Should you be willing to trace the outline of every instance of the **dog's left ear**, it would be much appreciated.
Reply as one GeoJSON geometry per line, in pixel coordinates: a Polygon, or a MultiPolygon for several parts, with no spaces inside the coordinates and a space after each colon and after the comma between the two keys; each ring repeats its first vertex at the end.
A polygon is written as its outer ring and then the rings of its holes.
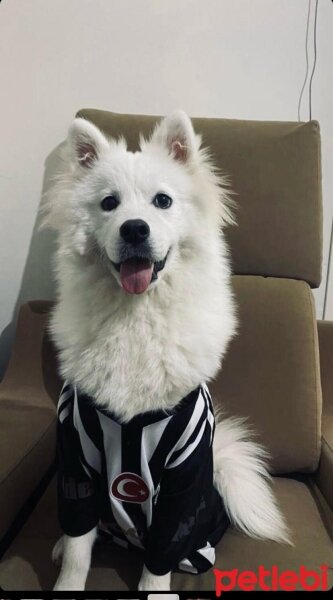
{"type": "Polygon", "coordinates": [[[154,143],[158,143],[165,146],[171,156],[176,160],[183,163],[187,163],[194,155],[197,146],[195,133],[190,119],[184,111],[178,110],[163,119],[156,127],[152,135],[151,140],[154,143]]]}

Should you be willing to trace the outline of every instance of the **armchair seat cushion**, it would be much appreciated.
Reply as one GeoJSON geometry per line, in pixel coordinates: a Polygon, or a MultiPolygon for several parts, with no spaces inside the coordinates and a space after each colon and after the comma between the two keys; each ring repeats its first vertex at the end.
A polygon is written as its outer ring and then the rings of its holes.
{"type": "MultiPolygon", "coordinates": [[[[253,540],[231,528],[226,533],[217,548],[215,567],[222,570],[230,570],[236,568],[240,571],[251,570],[257,573],[261,564],[269,571],[275,564],[280,572],[287,570],[299,571],[301,565],[320,573],[321,565],[333,566],[333,546],[331,537],[333,533],[332,514],[309,479],[301,481],[283,477],[274,479],[277,496],[291,528],[295,545],[291,547],[266,541],[253,540]]],[[[51,590],[57,577],[58,568],[51,564],[51,555],[52,547],[61,533],[57,524],[56,509],[56,488],[54,480],[17,538],[4,556],[0,565],[0,581],[4,590],[24,591],[51,590]]],[[[141,554],[117,547],[111,544],[104,543],[95,545],[92,564],[87,583],[87,591],[122,590],[136,590],[142,566],[141,554]]],[[[196,591],[213,590],[215,586],[214,574],[210,571],[199,576],[179,574],[174,574],[172,578],[172,589],[177,590],[196,591]]],[[[333,571],[329,570],[328,575],[329,585],[333,586],[333,571]]]]}

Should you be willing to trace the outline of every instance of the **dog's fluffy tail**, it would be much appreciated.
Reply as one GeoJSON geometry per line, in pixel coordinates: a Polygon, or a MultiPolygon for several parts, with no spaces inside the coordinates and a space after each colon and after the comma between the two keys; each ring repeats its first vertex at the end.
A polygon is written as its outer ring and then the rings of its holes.
{"type": "Polygon", "coordinates": [[[251,432],[242,419],[236,418],[230,418],[222,419],[217,416],[216,426],[213,449],[214,453],[214,483],[222,497],[229,517],[234,526],[252,537],[272,540],[292,545],[287,525],[271,490],[271,478],[267,469],[268,454],[263,447],[251,440],[251,432]]]}

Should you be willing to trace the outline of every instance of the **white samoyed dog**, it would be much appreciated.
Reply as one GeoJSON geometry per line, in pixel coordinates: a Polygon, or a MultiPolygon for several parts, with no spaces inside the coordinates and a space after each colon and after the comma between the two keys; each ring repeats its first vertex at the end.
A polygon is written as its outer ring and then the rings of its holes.
{"type": "MultiPolygon", "coordinates": [[[[81,422],[77,425],[75,414],[78,391],[91,399],[102,424],[106,414],[114,415],[113,427],[129,424],[139,416],[162,414],[163,427],[182,401],[194,390],[205,388],[200,400],[209,403],[208,383],[217,374],[228,345],[237,328],[234,303],[230,285],[230,271],[223,227],[234,220],[225,182],[218,174],[186,114],[177,111],[158,123],[149,139],[140,138],[140,152],[129,152],[124,139],[108,139],[94,124],[77,117],[70,128],[61,173],[45,199],[43,225],[58,230],[58,248],[55,258],[58,298],[50,323],[50,330],[58,350],[62,377],[76,387],[69,392],[65,385],[61,401],[64,406],[62,424],[70,423],[69,395],[73,403],[73,422],[81,441],[87,437],[81,422]]],[[[234,526],[254,537],[289,543],[288,530],[271,490],[266,451],[253,440],[242,419],[220,417],[217,421],[213,444],[214,489],[223,500],[226,514],[234,526]]],[[[93,545],[97,535],[96,523],[82,534],[66,532],[53,549],[53,559],[62,563],[55,590],[83,590],[89,570],[93,545]]],[[[143,568],[138,590],[169,590],[171,572],[147,562],[143,568]]],[[[147,484],[130,472],[127,480],[111,494],[117,512],[123,497],[135,506],[135,491],[147,484]]],[[[159,506],[160,484],[146,488],[155,499],[149,510],[142,505],[149,525],[148,511],[159,506]]],[[[158,543],[151,541],[153,554],[158,555],[164,521],[156,518],[158,543]]],[[[140,547],[141,537],[127,530],[129,540],[140,547]]],[[[176,487],[183,476],[179,464],[173,474],[176,487]]],[[[88,457],[83,469],[90,474],[94,470],[88,457]]],[[[177,507],[170,503],[170,513],[177,513],[177,507]]],[[[178,463],[182,444],[178,442],[178,463]]]]}

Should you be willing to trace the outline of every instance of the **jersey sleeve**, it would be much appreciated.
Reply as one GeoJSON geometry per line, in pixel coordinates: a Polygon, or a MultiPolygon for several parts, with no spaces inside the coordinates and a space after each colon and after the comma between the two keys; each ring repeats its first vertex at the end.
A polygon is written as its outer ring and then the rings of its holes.
{"type": "Polygon", "coordinates": [[[86,410],[79,405],[76,389],[65,383],[61,392],[58,404],[57,435],[57,455],[58,477],[57,485],[58,499],[58,512],[60,524],[64,533],[73,537],[83,535],[96,526],[99,520],[99,497],[101,462],[101,454],[92,435],[91,431],[87,431],[86,422],[90,424],[91,420],[86,419],[86,410]]]}
{"type": "Polygon", "coordinates": [[[177,571],[181,561],[191,555],[193,551],[206,545],[208,532],[212,525],[212,510],[211,501],[213,482],[212,442],[214,431],[214,419],[209,396],[205,397],[202,391],[195,410],[182,435],[172,450],[167,460],[160,484],[160,488],[154,508],[152,521],[148,534],[145,557],[145,565],[154,575],[162,575],[170,571],[177,571]]]}

